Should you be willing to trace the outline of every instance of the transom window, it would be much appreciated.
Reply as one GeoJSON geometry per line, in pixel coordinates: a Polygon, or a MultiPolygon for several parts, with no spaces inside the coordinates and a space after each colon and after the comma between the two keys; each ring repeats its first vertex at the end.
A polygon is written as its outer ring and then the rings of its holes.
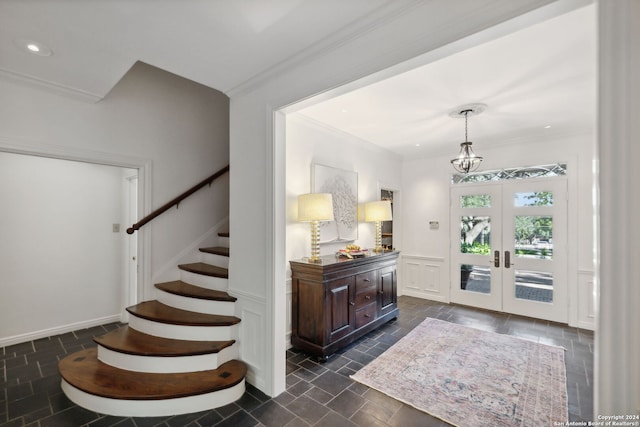
{"type": "Polygon", "coordinates": [[[475,172],[467,174],[452,174],[452,184],[478,182],[497,181],[547,177],[566,176],[566,163],[557,163],[559,164],[541,165],[528,167],[508,168],[498,170],[475,172]]]}

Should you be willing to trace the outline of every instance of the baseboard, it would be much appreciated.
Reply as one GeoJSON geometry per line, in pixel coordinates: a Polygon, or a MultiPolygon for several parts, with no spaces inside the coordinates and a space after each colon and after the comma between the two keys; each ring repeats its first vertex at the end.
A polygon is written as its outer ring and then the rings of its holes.
{"type": "Polygon", "coordinates": [[[432,295],[428,293],[416,292],[409,290],[404,289],[401,295],[406,296],[429,300],[435,301],[443,303],[451,303],[444,296],[436,295],[432,295]]]}
{"type": "Polygon", "coordinates": [[[578,321],[574,324],[571,322],[569,322],[569,326],[592,331],[595,331],[595,324],[591,322],[582,321],[578,321]]]}
{"type": "Polygon", "coordinates": [[[103,317],[74,323],[22,334],[6,337],[0,337],[0,348],[48,337],[75,331],[105,324],[117,322],[121,322],[121,313],[103,317]]]}

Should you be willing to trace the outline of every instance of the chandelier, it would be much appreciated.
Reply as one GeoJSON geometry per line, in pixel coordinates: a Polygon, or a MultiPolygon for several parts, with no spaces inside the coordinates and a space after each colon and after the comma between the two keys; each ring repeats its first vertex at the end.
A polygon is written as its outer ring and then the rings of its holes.
{"type": "Polygon", "coordinates": [[[468,116],[480,114],[487,106],[483,104],[472,104],[470,105],[461,107],[448,114],[452,117],[464,117],[465,121],[465,141],[460,144],[460,151],[457,157],[451,160],[451,164],[457,171],[465,174],[476,170],[484,158],[476,155],[475,155],[471,147],[472,142],[468,141],[468,116]]]}

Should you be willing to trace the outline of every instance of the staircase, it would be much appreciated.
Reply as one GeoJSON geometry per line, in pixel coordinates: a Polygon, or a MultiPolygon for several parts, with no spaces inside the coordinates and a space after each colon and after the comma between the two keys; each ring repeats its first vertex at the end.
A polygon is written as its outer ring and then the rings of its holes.
{"type": "Polygon", "coordinates": [[[180,265],[180,280],[155,284],[157,300],[143,302],[127,308],[130,315],[129,324],[94,340],[98,346],[69,355],[59,363],[62,389],[69,399],[80,406],[102,414],[121,416],[164,416],[203,411],[226,405],[239,399],[245,391],[246,365],[237,359],[239,354],[237,341],[240,319],[234,316],[236,299],[227,293],[229,251],[228,246],[228,233],[219,233],[219,240],[224,246],[200,249],[200,262],[180,265]]]}

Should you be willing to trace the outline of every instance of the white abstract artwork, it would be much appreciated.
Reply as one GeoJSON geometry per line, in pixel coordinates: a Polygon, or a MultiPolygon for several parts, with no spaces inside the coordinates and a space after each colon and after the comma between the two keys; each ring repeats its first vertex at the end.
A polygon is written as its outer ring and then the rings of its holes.
{"type": "Polygon", "coordinates": [[[356,172],[343,170],[318,164],[312,165],[312,192],[317,193],[331,193],[333,199],[334,221],[322,222],[320,229],[320,243],[353,241],[357,239],[358,235],[358,220],[357,216],[358,198],[358,176],[356,172]]]}

